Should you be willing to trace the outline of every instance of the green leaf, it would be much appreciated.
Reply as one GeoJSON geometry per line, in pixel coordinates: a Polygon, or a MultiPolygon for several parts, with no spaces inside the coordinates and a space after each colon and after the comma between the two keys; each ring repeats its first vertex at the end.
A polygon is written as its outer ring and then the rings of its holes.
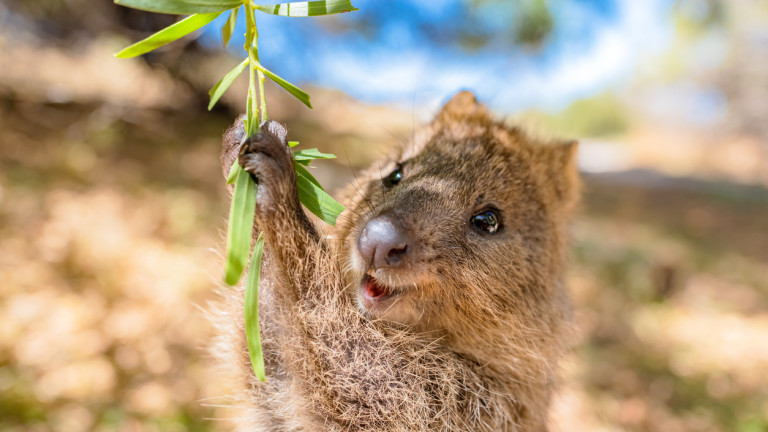
{"type": "Polygon", "coordinates": [[[337,157],[333,154],[327,154],[319,152],[317,148],[313,148],[311,149],[306,149],[294,152],[294,160],[299,163],[306,166],[314,159],[332,159],[337,157]]]}
{"type": "Polygon", "coordinates": [[[226,182],[226,184],[231,184],[235,181],[237,173],[238,173],[238,165],[239,167],[238,159],[236,158],[231,167],[226,182]]]}
{"type": "Polygon", "coordinates": [[[249,63],[249,59],[247,58],[230,71],[216,84],[209,90],[210,101],[208,107],[209,112],[232,83],[245,69],[249,63]]]}
{"type": "Polygon", "coordinates": [[[220,12],[238,7],[243,4],[243,0],[115,0],[115,3],[122,6],[153,12],[184,15],[188,14],[220,12]]]}
{"type": "Polygon", "coordinates": [[[288,144],[291,148],[299,145],[299,141],[288,141],[288,144]]]}
{"type": "Polygon", "coordinates": [[[205,26],[219,16],[221,13],[194,14],[138,42],[127,47],[114,55],[119,58],[129,58],[144,54],[164,45],[174,41],[205,26]]]}
{"type": "Polygon", "coordinates": [[[249,174],[238,163],[230,212],[227,245],[227,261],[225,267],[225,282],[230,285],[235,285],[238,281],[247,261],[250,248],[251,235],[253,227],[256,203],[256,185],[249,174]]]}
{"type": "Polygon", "coordinates": [[[350,0],[323,0],[319,1],[299,2],[292,2],[273,5],[255,5],[254,7],[263,12],[276,15],[294,17],[303,17],[329,15],[333,14],[349,12],[359,10],[352,5],[350,0]]]}
{"type": "Polygon", "coordinates": [[[305,92],[294,85],[288,82],[262,66],[262,65],[257,63],[253,66],[262,72],[294,96],[303,103],[310,108],[312,108],[310,101],[310,96],[305,92]]]}
{"type": "Polygon", "coordinates": [[[312,176],[307,169],[302,166],[295,165],[295,170],[297,174],[297,178],[300,175],[306,177],[306,179],[319,188],[324,191],[324,190],[317,179],[312,176]]]}
{"type": "Polygon", "coordinates": [[[246,116],[244,120],[244,126],[247,136],[249,137],[253,135],[258,127],[258,122],[256,117],[258,114],[258,112],[253,112],[253,107],[252,98],[250,91],[247,97],[246,110],[246,116]]]}
{"type": "Polygon", "coordinates": [[[245,327],[249,353],[252,367],[256,377],[263,383],[266,379],[263,355],[260,336],[260,330],[258,316],[258,290],[264,243],[262,233],[260,233],[253,250],[248,272],[245,293],[245,327]]]}
{"type": "Polygon", "coordinates": [[[299,163],[294,165],[297,176],[297,181],[300,201],[308,210],[330,225],[335,225],[337,219],[339,215],[344,209],[344,207],[324,191],[317,180],[299,163]]]}
{"type": "Polygon", "coordinates": [[[231,11],[229,16],[221,31],[222,40],[222,44],[223,48],[226,48],[235,29],[238,13],[241,8],[236,8],[231,11]]]}

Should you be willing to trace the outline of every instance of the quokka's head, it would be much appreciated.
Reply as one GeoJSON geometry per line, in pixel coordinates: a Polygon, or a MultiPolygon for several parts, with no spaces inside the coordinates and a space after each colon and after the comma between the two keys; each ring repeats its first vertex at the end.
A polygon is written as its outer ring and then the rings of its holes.
{"type": "Polygon", "coordinates": [[[349,283],[361,310],[370,317],[418,327],[425,330],[462,331],[455,326],[472,327],[472,323],[489,323],[531,308],[545,311],[556,295],[564,244],[563,224],[576,198],[577,181],[574,161],[575,143],[534,141],[519,130],[494,121],[470,92],[461,92],[449,101],[422,135],[401,149],[398,157],[377,163],[359,178],[340,227],[349,283]]]}

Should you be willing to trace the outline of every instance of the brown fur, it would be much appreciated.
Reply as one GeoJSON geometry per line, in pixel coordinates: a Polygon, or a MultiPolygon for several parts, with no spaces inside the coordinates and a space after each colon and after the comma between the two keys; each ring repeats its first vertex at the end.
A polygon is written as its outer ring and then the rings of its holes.
{"type": "MultiPolygon", "coordinates": [[[[220,317],[226,336],[217,351],[237,367],[245,390],[242,399],[248,410],[240,429],[251,431],[546,431],[548,408],[556,380],[556,362],[565,349],[569,319],[569,301],[562,279],[567,220],[576,200],[578,185],[574,163],[575,143],[542,142],[492,119],[471,93],[461,92],[447,104],[428,128],[391,159],[376,164],[346,189],[342,202],[348,207],[329,236],[319,236],[298,203],[296,185],[284,130],[274,122],[264,127],[261,139],[251,139],[240,161],[259,181],[256,227],[265,233],[265,254],[260,291],[260,319],[268,376],[266,384],[256,380],[251,370],[243,326],[242,290],[231,291],[220,317]],[[357,240],[366,222],[384,212],[396,215],[417,245],[405,268],[376,274],[399,295],[387,308],[367,309],[358,302],[360,281],[367,269],[357,252],[357,240]],[[500,210],[503,228],[494,235],[484,235],[471,228],[469,218],[491,204],[500,210]],[[404,179],[392,189],[383,188],[381,179],[402,161],[404,179]]],[[[240,120],[225,135],[222,162],[226,175],[244,140],[240,120]]]]}

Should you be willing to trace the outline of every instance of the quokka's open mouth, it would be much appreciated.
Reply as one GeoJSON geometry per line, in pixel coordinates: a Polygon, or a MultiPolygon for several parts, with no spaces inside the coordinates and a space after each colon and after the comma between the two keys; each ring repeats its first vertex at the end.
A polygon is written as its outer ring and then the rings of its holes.
{"type": "Polygon", "coordinates": [[[371,274],[365,274],[362,278],[360,283],[359,296],[361,304],[365,309],[377,309],[382,307],[389,308],[394,304],[391,302],[398,298],[402,291],[396,287],[387,286],[371,274]]]}
{"type": "Polygon", "coordinates": [[[379,283],[376,278],[367,274],[363,276],[361,283],[361,290],[365,300],[373,302],[377,302],[388,299],[392,294],[391,290],[387,287],[379,283]]]}

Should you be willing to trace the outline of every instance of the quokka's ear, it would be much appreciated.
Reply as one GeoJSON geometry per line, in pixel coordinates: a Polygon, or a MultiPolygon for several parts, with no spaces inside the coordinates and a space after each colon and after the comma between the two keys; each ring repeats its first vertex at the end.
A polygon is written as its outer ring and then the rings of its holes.
{"type": "Polygon", "coordinates": [[[465,122],[469,123],[474,122],[486,123],[492,119],[486,108],[478,102],[473,93],[469,91],[461,91],[447,102],[435,118],[435,123],[451,124],[458,122],[465,122]]]}
{"type": "Polygon", "coordinates": [[[494,121],[485,107],[477,101],[473,93],[469,91],[461,91],[450,99],[438,113],[428,127],[416,133],[413,143],[402,153],[401,157],[406,159],[419,153],[429,141],[438,134],[444,135],[459,140],[482,135],[488,131],[488,126],[494,121]]]}
{"type": "Polygon", "coordinates": [[[545,187],[552,192],[552,196],[557,203],[567,209],[571,209],[578,200],[580,189],[580,183],[578,173],[577,158],[578,141],[567,141],[545,145],[537,146],[534,150],[534,169],[539,171],[545,187]]]}

